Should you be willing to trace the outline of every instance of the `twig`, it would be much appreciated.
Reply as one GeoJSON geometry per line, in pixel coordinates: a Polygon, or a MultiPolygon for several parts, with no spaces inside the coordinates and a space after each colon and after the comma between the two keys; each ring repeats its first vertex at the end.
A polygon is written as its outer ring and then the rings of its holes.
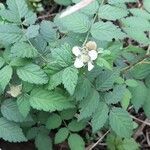
{"type": "Polygon", "coordinates": [[[150,147],[150,142],[149,133],[150,132],[146,131],[146,137],[147,143],[150,147]]]}
{"type": "MultiPolygon", "coordinates": [[[[133,136],[135,140],[139,137],[137,136],[140,136],[141,135],[144,128],[145,128],[146,124],[142,123],[142,124],[134,134],[134,136],[133,136]]],[[[148,120],[149,119],[145,119],[144,122],[147,122],[148,120]]]]}
{"type": "Polygon", "coordinates": [[[150,126],[150,123],[148,119],[148,121],[144,121],[140,119],[135,117],[136,116],[130,115],[132,119],[133,119],[144,124],[148,126],[150,126]]]}
{"type": "Polygon", "coordinates": [[[139,60],[137,62],[130,65],[122,69],[122,73],[123,72],[127,71],[139,64],[143,62],[144,62],[145,59],[150,58],[150,54],[148,54],[146,55],[139,60]]]}
{"type": "Polygon", "coordinates": [[[86,150],[91,150],[99,144],[105,137],[110,131],[109,129],[100,139],[89,148],[86,150]]]}
{"type": "Polygon", "coordinates": [[[52,17],[56,15],[58,13],[51,13],[53,14],[49,14],[43,15],[38,17],[37,20],[44,20],[44,19],[52,17]]]}
{"type": "Polygon", "coordinates": [[[67,16],[75,12],[76,12],[90,4],[90,3],[94,1],[95,0],[82,0],[82,1],[76,4],[65,11],[60,15],[60,18],[67,16]]]}

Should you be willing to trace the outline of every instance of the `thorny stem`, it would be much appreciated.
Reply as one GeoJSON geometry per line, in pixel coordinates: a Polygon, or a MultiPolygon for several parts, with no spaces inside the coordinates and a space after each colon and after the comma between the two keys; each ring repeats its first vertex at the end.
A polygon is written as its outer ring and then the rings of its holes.
{"type": "MultiPolygon", "coordinates": [[[[90,31],[98,16],[98,10],[97,13],[96,13],[94,18],[91,24],[85,39],[83,45],[84,47],[87,42],[90,35],[90,31]]],[[[106,0],[102,0],[102,1],[99,7],[103,5],[105,1],[106,0]]],[[[98,9],[99,11],[99,8],[98,9]]]]}
{"type": "MultiPolygon", "coordinates": [[[[129,70],[139,64],[144,64],[145,62],[145,61],[144,60],[148,58],[150,58],[150,54],[146,54],[146,55],[135,63],[132,64],[122,69],[121,72],[125,72],[129,70]]],[[[149,65],[149,62],[146,62],[147,65],[148,63],[149,65]]]]}
{"type": "Polygon", "coordinates": [[[21,25],[22,31],[24,34],[28,42],[32,48],[37,50],[38,55],[47,63],[48,63],[48,60],[44,57],[43,57],[41,53],[40,54],[36,48],[35,48],[31,42],[27,37],[24,32],[24,28],[22,23],[21,25]]]}
{"type": "Polygon", "coordinates": [[[91,148],[90,148],[86,150],[91,150],[95,148],[105,137],[110,131],[109,129],[97,142],[93,144],[91,148]]]}

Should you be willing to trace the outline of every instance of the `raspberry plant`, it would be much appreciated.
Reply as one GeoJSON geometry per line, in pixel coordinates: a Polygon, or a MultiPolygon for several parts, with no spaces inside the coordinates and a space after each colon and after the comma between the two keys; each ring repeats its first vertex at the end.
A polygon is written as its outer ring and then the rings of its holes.
{"type": "MultiPolygon", "coordinates": [[[[7,0],[6,4],[1,4],[0,15],[0,91],[1,94],[0,99],[1,108],[0,119],[0,138],[10,142],[26,142],[33,139],[38,150],[48,150],[55,149],[56,144],[68,143],[67,149],[76,150],[83,150],[91,144],[98,132],[107,131],[108,135],[106,141],[107,145],[107,149],[113,150],[117,149],[122,150],[136,150],[141,147],[132,137],[138,125],[135,123],[131,108],[136,112],[142,110],[149,119],[150,115],[150,41],[149,37],[150,27],[150,0],[143,0],[141,7],[130,8],[130,4],[136,4],[137,0],[95,0],[90,4],[79,11],[60,19],[60,12],[52,20],[47,20],[39,21],[36,14],[28,6],[27,0],[7,0]]],[[[56,3],[66,6],[79,2],[81,0],[55,0],[56,3]]],[[[95,147],[90,146],[89,150],[95,147]]]]}

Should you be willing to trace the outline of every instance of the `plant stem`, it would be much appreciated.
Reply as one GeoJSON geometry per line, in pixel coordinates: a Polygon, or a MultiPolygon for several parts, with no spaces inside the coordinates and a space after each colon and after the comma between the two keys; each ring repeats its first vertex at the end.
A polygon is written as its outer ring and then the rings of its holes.
{"type": "MultiPolygon", "coordinates": [[[[98,9],[97,13],[96,13],[94,18],[87,33],[86,37],[82,46],[84,47],[87,42],[90,35],[90,32],[92,27],[96,20],[98,16],[98,14],[99,8],[98,9]]],[[[102,1],[99,7],[101,6],[104,4],[105,0],[102,0],[102,1]]]]}

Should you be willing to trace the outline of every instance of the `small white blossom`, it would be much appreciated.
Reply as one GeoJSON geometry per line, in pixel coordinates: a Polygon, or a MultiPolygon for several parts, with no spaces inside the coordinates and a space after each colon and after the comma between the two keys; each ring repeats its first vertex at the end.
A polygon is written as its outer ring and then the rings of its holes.
{"type": "MultiPolygon", "coordinates": [[[[83,48],[76,46],[72,48],[72,52],[76,57],[74,64],[75,67],[77,68],[81,68],[87,65],[88,67],[88,71],[90,71],[94,68],[93,61],[97,59],[98,55],[98,53],[96,49],[93,49],[91,51],[90,46],[89,48],[90,44],[90,43],[91,42],[87,43],[88,47],[83,47],[83,48]]],[[[92,42],[91,41],[92,45],[93,43],[95,44],[94,47],[96,48],[96,43],[92,42]]]]}
{"type": "Polygon", "coordinates": [[[6,92],[9,94],[13,97],[16,97],[22,93],[21,91],[22,89],[22,85],[10,85],[10,90],[6,92]]]}
{"type": "Polygon", "coordinates": [[[84,64],[81,59],[77,58],[76,59],[74,63],[74,65],[76,68],[80,68],[84,66],[84,64]]]}

